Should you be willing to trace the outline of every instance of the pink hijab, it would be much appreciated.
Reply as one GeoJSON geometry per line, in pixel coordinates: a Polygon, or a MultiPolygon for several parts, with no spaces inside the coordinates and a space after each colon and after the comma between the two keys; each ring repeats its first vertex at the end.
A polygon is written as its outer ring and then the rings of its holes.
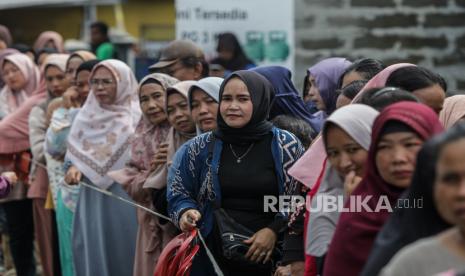
{"type": "MultiPolygon", "coordinates": [[[[289,170],[289,174],[307,187],[312,188],[317,181],[322,170],[324,170],[324,161],[326,158],[326,153],[323,141],[319,135],[314,141],[310,147],[300,159],[296,161],[294,165],[289,170]]],[[[389,66],[374,76],[356,96],[351,103],[356,103],[367,90],[378,87],[384,87],[391,73],[401,68],[411,66],[415,66],[414,64],[404,63],[400,63],[389,66]]]]}
{"type": "MultiPolygon", "coordinates": [[[[29,115],[32,108],[44,100],[47,96],[45,83],[43,79],[37,82],[37,83],[32,92],[29,93],[29,97],[19,106],[4,118],[0,122],[0,154],[7,154],[18,153],[30,149],[29,134],[29,115]]],[[[32,78],[35,78],[37,70],[34,69],[32,78]]],[[[25,57],[30,60],[26,55],[25,57]]]]}
{"type": "Polygon", "coordinates": [[[10,62],[17,67],[22,74],[26,81],[24,88],[20,91],[13,91],[7,84],[2,88],[0,92],[0,109],[4,114],[9,114],[18,109],[32,94],[37,88],[39,84],[40,80],[40,73],[39,69],[27,55],[19,53],[15,54],[12,54],[5,57],[2,64],[2,70],[6,61],[10,62]]]}
{"type": "MultiPolygon", "coordinates": [[[[148,188],[161,189],[166,187],[166,181],[168,169],[171,164],[174,155],[181,145],[188,141],[190,139],[196,136],[196,131],[189,133],[182,133],[174,129],[172,126],[169,131],[166,140],[167,145],[168,143],[167,154],[167,160],[166,164],[159,166],[151,173],[147,179],[146,183],[144,184],[144,188],[148,188]]],[[[192,85],[196,84],[196,81],[187,80],[179,82],[168,88],[166,92],[167,97],[172,93],[178,93],[184,97],[188,102],[188,92],[192,85]]],[[[166,113],[168,100],[165,103],[165,111],[166,113]]]]}
{"type": "MultiPolygon", "coordinates": [[[[150,173],[151,163],[156,151],[161,143],[165,142],[169,132],[170,126],[168,122],[164,122],[159,125],[154,125],[144,116],[143,116],[136,129],[135,137],[131,145],[131,158],[130,165],[123,169],[116,171],[109,172],[108,175],[117,182],[126,186],[136,182],[144,182],[150,173]]],[[[154,80],[161,84],[161,85],[165,90],[180,81],[165,74],[155,73],[147,76],[140,81],[139,92],[140,94],[140,89],[148,80],[154,80]]]]}
{"type": "Polygon", "coordinates": [[[456,96],[449,97],[445,99],[443,107],[439,115],[439,119],[445,129],[450,128],[458,122],[465,117],[465,95],[454,95],[456,96]]]}
{"type": "Polygon", "coordinates": [[[11,34],[9,30],[6,26],[2,25],[0,25],[0,40],[2,40],[7,44],[5,45],[10,46],[12,43],[13,42],[11,34]]]}
{"type": "Polygon", "coordinates": [[[41,49],[45,48],[45,45],[50,41],[52,41],[54,45],[56,50],[60,53],[63,53],[64,51],[63,37],[58,33],[54,31],[44,31],[46,32],[42,32],[36,40],[34,44],[34,49],[36,52],[40,50],[41,49]]]}
{"type": "Polygon", "coordinates": [[[5,48],[7,49],[0,50],[0,89],[3,88],[4,84],[4,81],[2,76],[1,75],[1,68],[5,57],[12,54],[19,53],[20,53],[18,50],[10,48],[5,48]]]}

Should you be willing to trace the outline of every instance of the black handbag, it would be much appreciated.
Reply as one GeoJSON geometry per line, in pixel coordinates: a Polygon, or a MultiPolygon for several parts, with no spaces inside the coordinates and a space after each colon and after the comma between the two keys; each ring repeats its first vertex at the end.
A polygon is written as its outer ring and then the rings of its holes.
{"type": "MultiPolygon", "coordinates": [[[[223,257],[229,261],[241,266],[268,267],[269,263],[265,264],[252,262],[245,257],[250,247],[250,245],[243,242],[254,235],[254,232],[242,225],[238,223],[226,213],[225,209],[219,208],[214,211],[214,215],[219,236],[221,241],[220,245],[223,257]]],[[[282,257],[282,253],[276,242],[271,259],[272,265],[274,267],[274,262],[280,260],[282,257]]]]}

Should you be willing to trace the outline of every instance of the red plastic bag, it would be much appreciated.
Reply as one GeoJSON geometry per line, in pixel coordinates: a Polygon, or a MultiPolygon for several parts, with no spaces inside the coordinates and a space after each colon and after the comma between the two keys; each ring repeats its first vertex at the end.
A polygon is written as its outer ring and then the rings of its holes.
{"type": "Polygon", "coordinates": [[[199,250],[200,246],[197,241],[197,230],[195,229],[188,233],[183,233],[177,236],[166,245],[161,254],[155,269],[155,276],[188,276],[190,273],[190,269],[192,266],[192,262],[194,257],[199,250]]]}

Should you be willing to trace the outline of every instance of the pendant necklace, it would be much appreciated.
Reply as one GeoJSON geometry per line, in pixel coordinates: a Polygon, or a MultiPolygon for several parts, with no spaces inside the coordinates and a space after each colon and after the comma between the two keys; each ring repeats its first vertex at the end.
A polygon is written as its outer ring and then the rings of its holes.
{"type": "Polygon", "coordinates": [[[246,152],[243,155],[239,156],[237,155],[233,149],[232,144],[229,144],[229,146],[231,150],[232,153],[236,159],[237,164],[238,163],[241,163],[241,161],[250,151],[254,145],[254,143],[252,143],[248,148],[246,152]]]}

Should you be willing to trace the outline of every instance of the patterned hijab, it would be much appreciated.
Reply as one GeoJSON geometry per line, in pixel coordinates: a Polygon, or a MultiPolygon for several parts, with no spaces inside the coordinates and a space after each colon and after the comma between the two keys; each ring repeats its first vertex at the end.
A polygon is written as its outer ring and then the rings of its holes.
{"type": "MultiPolygon", "coordinates": [[[[150,163],[160,143],[164,142],[168,134],[170,126],[168,122],[166,121],[158,125],[152,124],[144,115],[136,128],[136,134],[132,144],[132,148],[131,163],[141,169],[146,169],[150,168],[150,163]]],[[[148,82],[153,80],[160,84],[165,91],[169,87],[179,82],[178,80],[168,75],[159,73],[154,73],[143,78],[140,83],[139,90],[139,95],[142,86],[148,82]]],[[[165,101],[166,99],[166,92],[165,94],[165,101]]]]}
{"type": "MultiPolygon", "coordinates": [[[[156,151],[161,143],[165,142],[169,133],[170,127],[169,123],[166,120],[158,125],[155,125],[148,120],[144,115],[140,121],[135,131],[135,136],[131,144],[131,158],[130,165],[122,169],[109,172],[108,176],[117,182],[123,185],[130,185],[135,182],[140,182],[145,183],[149,175],[152,161],[156,151]]],[[[165,91],[164,96],[166,99],[166,89],[180,81],[168,75],[159,73],[155,73],[146,76],[141,81],[139,85],[139,96],[142,86],[148,83],[156,83],[161,85],[165,91]]],[[[153,182],[153,173],[150,179],[148,181],[149,183],[153,182]]]]}
{"type": "Polygon", "coordinates": [[[130,144],[135,132],[137,126],[141,118],[141,111],[137,91],[138,85],[134,75],[129,67],[123,62],[116,60],[107,60],[99,63],[92,71],[90,78],[92,78],[98,68],[103,67],[107,68],[113,75],[116,81],[117,91],[115,103],[108,105],[100,105],[92,89],[85,103],[74,121],[69,135],[67,157],[93,184],[105,189],[109,188],[114,181],[106,175],[110,171],[121,169],[130,158],[130,144]]]}
{"type": "Polygon", "coordinates": [[[12,91],[8,85],[5,85],[0,92],[0,111],[6,115],[11,113],[16,110],[31,96],[33,92],[37,90],[40,82],[40,73],[39,69],[27,55],[19,53],[6,56],[2,64],[2,70],[6,61],[10,62],[16,66],[22,74],[26,81],[25,87],[20,91],[12,91]]]}

